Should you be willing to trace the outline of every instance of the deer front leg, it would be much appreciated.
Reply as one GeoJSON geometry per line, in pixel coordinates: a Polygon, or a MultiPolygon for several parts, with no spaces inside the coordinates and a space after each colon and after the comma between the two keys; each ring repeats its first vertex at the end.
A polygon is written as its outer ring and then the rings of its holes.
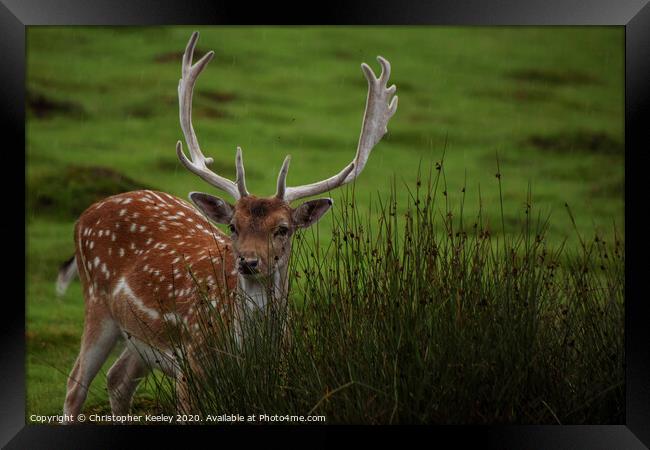
{"type": "Polygon", "coordinates": [[[191,384],[204,379],[205,375],[201,363],[197,360],[193,350],[193,346],[189,346],[187,350],[186,360],[187,366],[177,371],[175,380],[177,405],[176,406],[176,413],[179,415],[189,415],[198,414],[200,411],[199,405],[196,404],[199,399],[197,392],[192,392],[192,388],[196,389],[198,385],[191,386],[191,384]],[[188,380],[187,374],[191,376],[192,380],[188,380]]]}
{"type": "Polygon", "coordinates": [[[192,414],[197,411],[193,408],[193,403],[191,399],[191,394],[190,394],[187,380],[183,374],[179,374],[176,379],[176,393],[177,399],[176,414],[181,415],[188,414],[192,414]]]}

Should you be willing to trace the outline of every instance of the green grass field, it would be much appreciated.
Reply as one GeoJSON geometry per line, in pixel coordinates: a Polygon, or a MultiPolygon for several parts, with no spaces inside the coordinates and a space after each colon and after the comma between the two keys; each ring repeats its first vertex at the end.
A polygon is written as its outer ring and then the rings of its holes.
{"type": "MultiPolygon", "coordinates": [[[[352,159],[358,138],[367,88],[359,64],[365,61],[378,71],[375,55],[385,56],[392,64],[392,82],[396,84],[399,106],[385,138],[377,145],[356,185],[356,207],[363,210],[375,194],[388,195],[393,177],[399,186],[414,184],[420,163],[425,170],[443,158],[447,202],[457,209],[465,190],[464,215],[476,216],[481,196],[483,213],[498,234],[501,229],[499,190],[495,176],[499,157],[506,232],[515,232],[524,213],[529,186],[536,209],[550,215],[549,240],[575,247],[579,243],[564,204],[570,205],[580,234],[612,236],[613,224],[624,237],[624,36],[623,27],[469,28],[445,27],[201,27],[198,51],[215,50],[216,56],[198,82],[194,102],[194,124],[204,153],[215,158],[214,170],[234,179],[235,146],[244,148],[248,189],[259,195],[273,194],[278,170],[286,153],[293,155],[288,184],[306,184],[335,173],[352,159]]],[[[94,200],[112,193],[146,186],[184,197],[192,190],[214,191],[178,163],[173,146],[182,135],[178,121],[177,83],[180,76],[180,56],[193,27],[133,28],[30,27],[27,33],[27,319],[27,415],[61,412],[67,375],[77,354],[83,319],[83,305],[79,283],[75,281],[62,299],[55,298],[54,283],[59,264],[73,253],[72,229],[77,216],[94,200]]],[[[97,376],[85,408],[108,411],[104,376],[97,376]]],[[[328,241],[333,222],[326,218],[320,223],[320,238],[328,241]]],[[[136,396],[136,407],[146,407],[148,399],[145,385],[136,396]]],[[[398,204],[407,204],[408,192],[397,189],[398,204]]],[[[334,192],[335,209],[342,193],[334,192]]]]}

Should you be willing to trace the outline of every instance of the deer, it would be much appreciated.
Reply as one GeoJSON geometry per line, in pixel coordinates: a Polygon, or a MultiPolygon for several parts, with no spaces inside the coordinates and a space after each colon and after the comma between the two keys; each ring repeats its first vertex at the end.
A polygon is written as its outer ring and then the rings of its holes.
{"type": "MultiPolygon", "coordinates": [[[[380,55],[381,74],[378,78],[366,63],[360,66],[368,84],[368,94],[355,158],[338,173],[324,180],[301,186],[287,186],[286,181],[291,157],[287,155],[279,171],[275,195],[260,197],[248,193],[241,147],[237,147],[235,160],[236,178],[232,181],[207,168],[215,160],[202,154],[192,122],[192,100],[195,83],[215,54],[211,50],[193,64],[195,47],[200,34],[193,32],[183,53],[178,91],[180,125],[189,153],[187,157],[179,139],[175,153],[183,166],[213,187],[230,195],[234,203],[206,193],[192,191],[188,195],[190,202],[160,191],[140,190],[118,194],[94,203],[80,215],[74,226],[75,253],[60,269],[56,287],[61,295],[77,274],[81,280],[85,308],[80,350],[69,376],[63,412],[72,422],[82,410],[90,385],[119,339],[125,338],[125,348],[107,373],[107,386],[111,411],[115,416],[130,412],[135,389],[154,367],[178,383],[178,402],[185,409],[188,405],[173,346],[163,329],[170,323],[181,322],[190,330],[198,328],[199,288],[205,287],[210,294],[214,314],[222,314],[234,330],[241,330],[243,315],[236,313],[236,298],[247,297],[246,306],[263,310],[271,296],[287,299],[288,267],[294,232],[314,225],[334,204],[331,198],[317,198],[292,207],[291,202],[331,191],[355,180],[364,168],[371,151],[387,132],[387,124],[397,109],[396,85],[387,86],[391,68],[390,63],[380,55]],[[217,224],[226,225],[228,232],[221,231],[217,224]]],[[[196,344],[193,348],[200,349],[198,336],[196,344]]]]}

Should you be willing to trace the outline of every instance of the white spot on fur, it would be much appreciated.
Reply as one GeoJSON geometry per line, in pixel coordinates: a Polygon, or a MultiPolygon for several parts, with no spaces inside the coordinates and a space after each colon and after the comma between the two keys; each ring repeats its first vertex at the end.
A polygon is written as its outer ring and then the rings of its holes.
{"type": "Polygon", "coordinates": [[[102,263],[101,268],[102,272],[105,274],[105,278],[108,280],[110,276],[110,271],[107,270],[107,267],[105,263],[102,263]]]}
{"type": "Polygon", "coordinates": [[[163,317],[165,321],[173,325],[177,325],[180,322],[176,313],[166,313],[163,317]]]}

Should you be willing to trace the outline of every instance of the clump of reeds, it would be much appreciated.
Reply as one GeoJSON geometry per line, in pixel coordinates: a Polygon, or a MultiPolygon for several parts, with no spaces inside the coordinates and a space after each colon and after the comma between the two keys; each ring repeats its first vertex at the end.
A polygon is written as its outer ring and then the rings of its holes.
{"type": "MultiPolygon", "coordinates": [[[[375,214],[355,208],[353,191],[349,191],[345,201],[332,211],[335,224],[330,243],[318,242],[317,234],[308,232],[295,237],[290,272],[292,277],[290,302],[272,302],[267,311],[249,318],[244,339],[239,345],[230,327],[207,309],[203,331],[208,350],[202,357],[200,370],[187,364],[182,366],[194,399],[194,412],[202,414],[324,414],[328,423],[443,423],[623,423],[624,403],[624,245],[615,231],[613,241],[580,237],[578,246],[552,245],[546,239],[549,219],[532,219],[532,202],[528,202],[519,234],[496,233],[484,223],[482,211],[471,221],[463,217],[462,204],[457,216],[447,205],[438,209],[435,198],[446,195],[446,186],[440,186],[441,162],[422,181],[419,172],[405,208],[397,204],[395,192],[374,202],[375,214]]],[[[160,400],[166,408],[175,408],[174,388],[160,384],[160,400]]]]}

